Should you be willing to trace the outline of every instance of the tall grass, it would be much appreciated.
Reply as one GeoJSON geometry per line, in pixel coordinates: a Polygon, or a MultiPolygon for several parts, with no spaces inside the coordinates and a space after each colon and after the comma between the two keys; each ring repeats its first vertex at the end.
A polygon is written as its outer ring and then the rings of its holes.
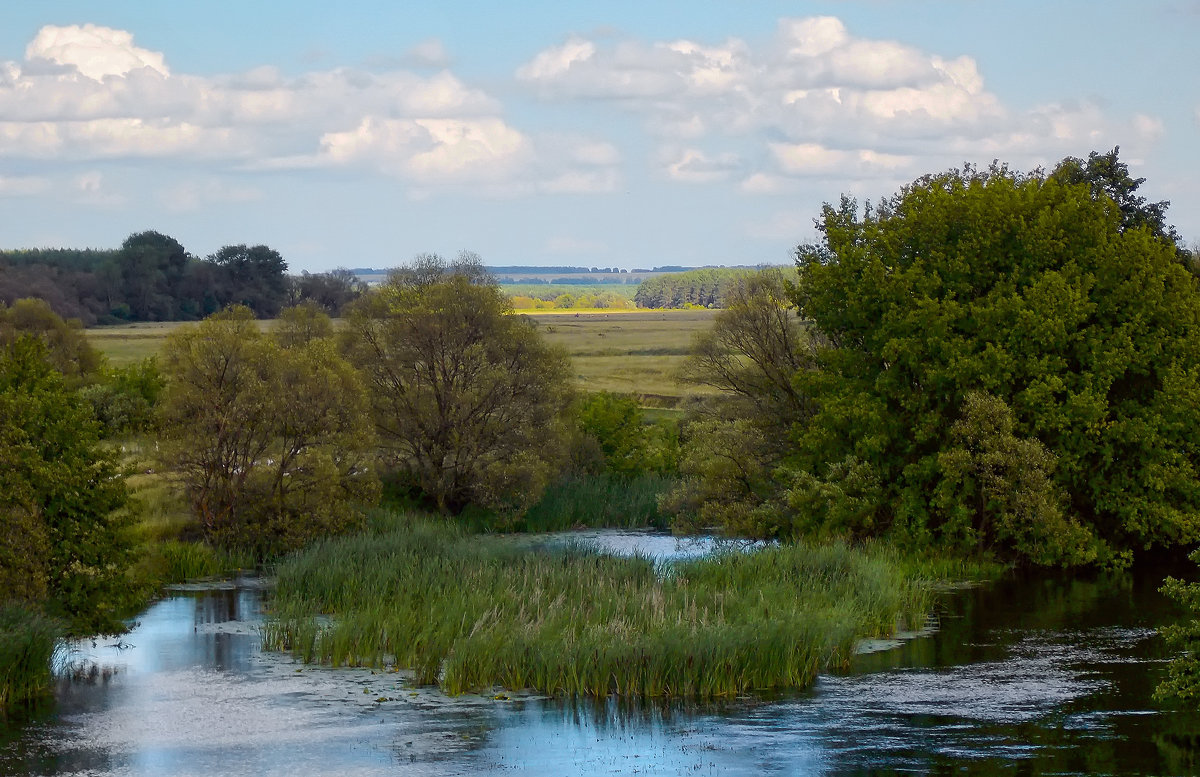
{"type": "Polygon", "coordinates": [[[49,692],[52,678],[52,663],[61,634],[60,626],[54,621],[41,614],[16,605],[0,605],[0,717],[9,709],[33,701],[49,692]]]}
{"type": "Polygon", "coordinates": [[[858,638],[890,634],[900,623],[922,621],[930,603],[926,591],[900,575],[888,554],[855,549],[845,545],[772,547],[753,553],[730,552],[673,565],[665,576],[648,559],[611,557],[577,547],[535,550],[503,538],[468,535],[459,529],[416,518],[375,522],[380,531],[320,544],[279,566],[273,617],[263,630],[267,648],[290,651],[306,661],[346,665],[394,665],[414,670],[418,683],[435,684],[452,694],[498,686],[558,695],[711,698],[806,687],[822,668],[846,663],[858,638]]]}
{"type": "Polygon", "coordinates": [[[557,531],[580,527],[633,528],[653,527],[666,529],[670,521],[658,511],[657,496],[673,485],[673,480],[660,475],[644,474],[631,478],[623,478],[606,474],[593,475],[569,475],[551,485],[539,501],[527,511],[516,528],[527,531],[557,531]]]}

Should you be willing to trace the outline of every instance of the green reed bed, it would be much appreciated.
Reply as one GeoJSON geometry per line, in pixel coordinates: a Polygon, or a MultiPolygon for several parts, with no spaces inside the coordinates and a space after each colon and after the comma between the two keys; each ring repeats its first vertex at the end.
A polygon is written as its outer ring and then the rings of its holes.
{"type": "Polygon", "coordinates": [[[807,687],[821,669],[846,663],[858,638],[887,635],[901,623],[922,621],[930,601],[923,587],[900,575],[886,552],[857,550],[844,545],[771,547],[751,553],[725,552],[710,558],[673,564],[662,573],[648,559],[611,557],[576,547],[537,550],[503,538],[467,534],[453,527],[413,518],[388,530],[324,543],[280,565],[272,618],[264,629],[265,646],[290,652],[306,661],[345,665],[393,665],[414,670],[417,683],[438,685],[451,694],[500,686],[559,695],[710,698],[807,687]]]}
{"type": "Polygon", "coordinates": [[[672,477],[653,474],[642,474],[626,478],[609,474],[567,475],[548,488],[540,500],[527,511],[516,528],[536,532],[565,530],[579,527],[642,528],[646,527],[667,528],[670,520],[658,510],[658,496],[676,484],[672,477]]]}
{"type": "Polygon", "coordinates": [[[52,679],[52,661],[55,655],[61,634],[59,624],[41,614],[12,604],[0,606],[0,717],[10,708],[31,702],[49,692],[52,679]]]}

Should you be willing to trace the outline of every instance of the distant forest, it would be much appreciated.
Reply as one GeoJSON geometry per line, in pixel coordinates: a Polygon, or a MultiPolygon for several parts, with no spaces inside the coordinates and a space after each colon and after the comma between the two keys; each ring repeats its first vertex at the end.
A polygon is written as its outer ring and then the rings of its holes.
{"type": "Polygon", "coordinates": [[[350,269],[339,269],[324,273],[289,275],[287,264],[278,252],[264,245],[230,245],[203,259],[190,254],[176,239],[150,230],[129,236],[118,249],[40,249],[0,251],[0,302],[10,306],[15,300],[28,297],[44,299],[59,316],[78,319],[86,325],[139,321],[196,320],[236,303],[246,305],[260,318],[274,317],[285,306],[311,301],[333,316],[367,288],[350,269]]]}
{"type": "Polygon", "coordinates": [[[648,278],[642,281],[634,297],[634,301],[638,307],[656,309],[671,308],[676,309],[693,307],[714,308],[724,308],[726,296],[740,288],[747,277],[759,270],[749,268],[702,268],[648,278]]]}

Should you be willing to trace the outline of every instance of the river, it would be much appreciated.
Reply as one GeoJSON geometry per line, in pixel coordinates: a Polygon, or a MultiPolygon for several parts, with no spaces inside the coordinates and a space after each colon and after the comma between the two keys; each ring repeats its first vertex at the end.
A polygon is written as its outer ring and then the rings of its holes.
{"type": "MultiPolygon", "coordinates": [[[[544,775],[950,774],[1190,774],[1200,771],[1200,716],[1161,710],[1149,697],[1168,656],[1155,628],[1179,614],[1157,592],[1158,576],[1114,579],[1033,578],[1009,580],[947,595],[938,611],[938,631],[858,658],[848,672],[823,676],[806,693],[701,706],[568,702],[518,694],[447,697],[434,689],[409,687],[401,675],[308,666],[260,649],[257,634],[263,591],[254,579],[201,590],[177,589],[145,610],[130,634],[76,645],[52,706],[0,727],[0,774],[91,775],[461,775],[518,773],[544,775]]],[[[696,555],[709,546],[624,533],[586,536],[619,552],[633,550],[661,556],[696,555]]]]}

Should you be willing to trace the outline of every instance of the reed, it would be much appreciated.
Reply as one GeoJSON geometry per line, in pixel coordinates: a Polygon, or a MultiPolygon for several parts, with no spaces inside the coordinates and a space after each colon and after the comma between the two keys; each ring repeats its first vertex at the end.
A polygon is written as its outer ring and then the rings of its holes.
{"type": "Polygon", "coordinates": [[[751,553],[727,552],[658,569],[649,559],[611,557],[579,547],[537,548],[503,537],[471,535],[458,528],[410,516],[375,521],[376,531],[317,545],[280,565],[272,615],[263,632],[266,647],[291,652],[305,661],[345,665],[390,665],[412,669],[419,683],[436,684],[451,695],[498,686],[572,696],[666,697],[704,699],[807,687],[822,668],[846,664],[858,638],[888,635],[901,624],[922,622],[930,603],[928,591],[900,574],[886,553],[842,545],[770,547],[751,553]]]}
{"type": "Polygon", "coordinates": [[[558,531],[581,527],[596,528],[667,528],[669,521],[658,509],[658,496],[672,486],[674,482],[671,478],[652,474],[641,474],[629,479],[607,474],[565,476],[546,490],[542,498],[526,512],[515,529],[537,532],[558,531]]]}
{"type": "Polygon", "coordinates": [[[52,683],[52,662],[60,643],[61,629],[56,622],[41,614],[17,605],[10,604],[0,606],[0,718],[8,710],[31,702],[48,693],[52,683]]]}

